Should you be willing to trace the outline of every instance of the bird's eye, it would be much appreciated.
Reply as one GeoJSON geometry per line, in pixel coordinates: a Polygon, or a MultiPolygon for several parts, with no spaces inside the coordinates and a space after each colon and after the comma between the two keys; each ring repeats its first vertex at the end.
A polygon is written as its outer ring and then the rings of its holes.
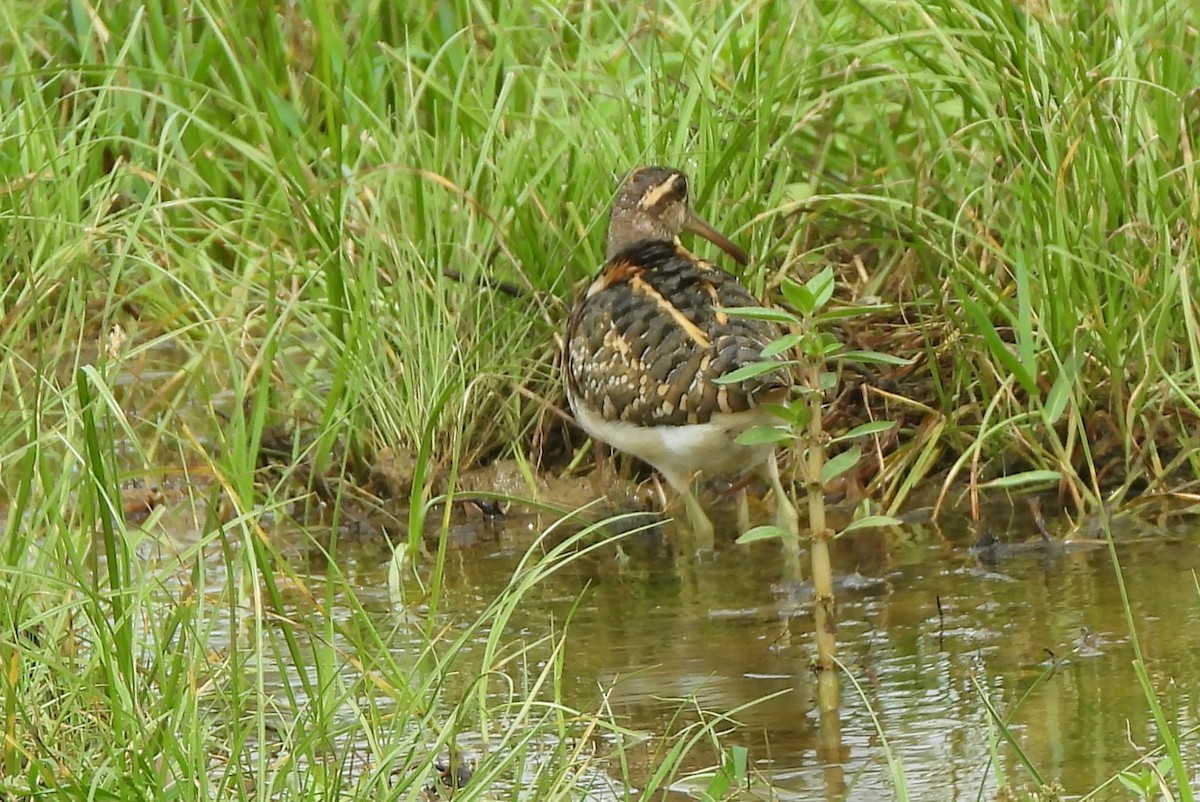
{"type": "Polygon", "coordinates": [[[672,185],[673,192],[681,199],[686,199],[688,190],[687,181],[685,177],[679,174],[675,179],[672,185]]]}

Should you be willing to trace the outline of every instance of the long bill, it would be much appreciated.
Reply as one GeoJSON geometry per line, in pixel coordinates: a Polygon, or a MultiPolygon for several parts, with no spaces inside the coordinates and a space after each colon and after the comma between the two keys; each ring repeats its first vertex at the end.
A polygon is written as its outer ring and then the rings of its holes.
{"type": "Polygon", "coordinates": [[[744,266],[748,264],[748,257],[746,253],[726,237],[718,232],[697,213],[689,208],[689,213],[684,225],[685,229],[706,239],[719,247],[738,263],[744,266]]]}

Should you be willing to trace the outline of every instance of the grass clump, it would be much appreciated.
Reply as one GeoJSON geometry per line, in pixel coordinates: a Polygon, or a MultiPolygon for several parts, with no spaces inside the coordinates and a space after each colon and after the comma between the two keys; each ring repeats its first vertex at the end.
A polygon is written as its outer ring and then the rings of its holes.
{"type": "MultiPolygon", "coordinates": [[[[170,542],[158,536],[169,524],[159,507],[145,527],[130,525],[113,510],[110,455],[95,449],[90,422],[80,449],[91,477],[78,485],[80,508],[32,528],[8,522],[0,579],[1,714],[6,738],[0,746],[0,793],[18,798],[33,795],[201,799],[326,798],[330,793],[358,798],[491,798],[498,790],[546,796],[565,795],[609,781],[596,766],[598,749],[634,740],[607,712],[571,709],[558,697],[567,644],[561,631],[527,637],[513,618],[533,588],[611,542],[586,531],[569,539],[550,531],[518,567],[508,585],[470,621],[446,617],[409,575],[388,594],[365,589],[328,554],[308,576],[298,575],[296,545],[282,528],[266,532],[248,517],[208,522],[205,530],[170,542]]],[[[679,770],[677,765],[713,726],[703,726],[661,763],[662,783],[679,770]]],[[[85,406],[84,421],[107,413],[93,398],[85,406]]]]}

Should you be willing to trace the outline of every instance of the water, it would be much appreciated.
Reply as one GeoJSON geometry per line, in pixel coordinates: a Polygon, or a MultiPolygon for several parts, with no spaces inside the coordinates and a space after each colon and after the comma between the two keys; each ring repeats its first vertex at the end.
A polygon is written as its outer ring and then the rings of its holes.
{"type": "MultiPolygon", "coordinates": [[[[598,710],[602,696],[611,712],[629,729],[663,734],[709,714],[737,712],[723,744],[747,746],[760,792],[781,798],[873,800],[893,795],[884,739],[900,762],[912,797],[923,800],[992,799],[1001,772],[1012,784],[1031,786],[1030,776],[990,722],[988,706],[1009,723],[1017,745],[1045,780],[1059,780],[1071,796],[1091,790],[1160,742],[1132,667],[1134,649],[1107,545],[1086,543],[1046,549],[1041,543],[976,551],[962,522],[940,531],[924,526],[854,534],[834,543],[840,658],[862,691],[843,675],[839,716],[822,720],[815,699],[810,605],[804,587],[782,587],[779,549],[770,543],[741,548],[727,541],[713,560],[697,561],[677,546],[670,533],[631,539],[623,564],[608,553],[578,562],[541,583],[520,606],[509,630],[530,642],[568,623],[564,701],[582,710],[598,710]]],[[[1200,686],[1200,546],[1196,528],[1139,528],[1114,532],[1136,628],[1151,681],[1177,731],[1198,725],[1196,688],[1200,686]]],[[[441,614],[470,622],[505,587],[528,543],[531,521],[516,517],[500,535],[484,536],[452,556],[441,614]]],[[[386,604],[381,575],[368,569],[359,575],[363,604],[386,604]]],[[[713,753],[697,749],[687,766],[697,770],[717,760],[713,753]]],[[[1005,540],[1022,540],[1033,526],[1019,523],[1005,540]]],[[[1184,747],[1195,766],[1200,764],[1194,740],[1184,747]]],[[[679,793],[697,790],[681,783],[679,793]]]]}

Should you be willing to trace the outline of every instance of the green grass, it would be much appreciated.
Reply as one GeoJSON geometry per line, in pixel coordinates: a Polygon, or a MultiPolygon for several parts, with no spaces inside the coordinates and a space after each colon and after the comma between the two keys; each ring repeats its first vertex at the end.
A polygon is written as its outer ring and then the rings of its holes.
{"type": "MultiPolygon", "coordinates": [[[[872,348],[918,358],[913,373],[874,375],[873,416],[902,419],[902,435],[871,492],[895,507],[924,479],[949,475],[983,480],[1038,469],[1057,471],[1084,506],[1110,495],[1195,490],[1200,370],[1196,239],[1200,217],[1193,134],[1200,120],[1194,88],[1200,39],[1185,0],[1013,4],[1005,0],[914,2],[491,3],[450,0],[434,4],[172,2],[148,5],[17,1],[0,6],[0,503],[5,505],[0,587],[0,655],[5,673],[3,775],[23,788],[134,788],[229,794],[323,781],[263,757],[250,769],[235,760],[215,786],[203,786],[215,738],[237,756],[283,725],[289,754],[315,757],[348,728],[333,712],[365,687],[386,687],[402,710],[419,710],[427,744],[449,740],[437,689],[394,664],[375,629],[344,645],[316,599],[310,621],[274,621],[286,607],[275,579],[290,573],[258,524],[280,513],[315,475],[361,475],[382,445],[416,453],[418,503],[455,470],[513,451],[553,470],[570,450],[551,407],[560,403],[556,341],[572,293],[600,264],[606,210],[619,177],[636,163],[677,164],[692,173],[698,208],[753,255],[746,282],[759,293],[833,263],[842,301],[876,295],[899,311],[864,328],[872,348]],[[168,548],[125,526],[114,508],[120,484],[137,478],[190,497],[197,542],[168,548]],[[281,721],[266,713],[265,666],[309,665],[291,707],[281,721]],[[268,426],[281,424],[293,467],[269,476],[256,473],[259,445],[268,426]],[[234,583],[210,590],[204,550],[218,549],[234,583]],[[347,681],[338,669],[352,653],[380,674],[347,681]],[[522,300],[478,288],[485,277],[526,288],[522,300]],[[249,632],[235,631],[224,617],[251,609],[249,632]],[[207,646],[223,625],[230,652],[214,657],[207,646]]],[[[530,734],[561,726],[549,708],[522,711],[530,734]]],[[[410,752],[412,791],[430,776],[429,754],[410,752]]],[[[369,705],[357,720],[379,724],[389,714],[369,705]]],[[[466,716],[487,716],[486,701],[475,698],[466,716]]],[[[543,682],[529,696],[555,701],[543,682]]]]}
{"type": "MultiPolygon", "coordinates": [[[[310,424],[304,444],[317,467],[329,466],[341,444],[359,458],[384,444],[415,448],[427,430],[439,465],[529,447],[559,398],[554,355],[569,296],[600,262],[605,213],[617,179],[629,166],[648,161],[682,165],[696,177],[697,206],[748,247],[756,262],[746,279],[757,291],[829,261],[843,266],[843,298],[872,294],[903,305],[905,325],[881,346],[923,359],[896,389],[946,419],[933,444],[912,411],[882,497],[902,502],[905,481],[981,452],[985,478],[1030,467],[1059,470],[1082,499],[1109,485],[1168,490],[1194,481],[1200,466],[1191,455],[1199,385],[1192,232],[1198,217],[1190,130],[1196,114],[1190,93],[1197,40],[1180,2],[1021,8],[998,0],[922,5],[839,4],[711,3],[684,14],[677,8],[536,6],[524,12],[450,1],[426,11],[296,3],[274,13],[210,4],[139,10],[18,3],[4,12],[6,78],[0,88],[1,215],[8,282],[2,296],[12,388],[28,403],[34,377],[89,360],[86,347],[118,324],[131,336],[126,361],[157,342],[178,349],[180,372],[149,412],[169,416],[230,387],[237,403],[260,372],[269,373],[279,418],[310,424]],[[477,288],[480,276],[508,280],[531,293],[523,301],[477,288]],[[447,268],[468,278],[462,285],[441,278],[447,268]]],[[[163,420],[142,433],[152,453],[192,450],[163,420]]],[[[61,381],[42,386],[52,424],[62,420],[61,381]]]]}

